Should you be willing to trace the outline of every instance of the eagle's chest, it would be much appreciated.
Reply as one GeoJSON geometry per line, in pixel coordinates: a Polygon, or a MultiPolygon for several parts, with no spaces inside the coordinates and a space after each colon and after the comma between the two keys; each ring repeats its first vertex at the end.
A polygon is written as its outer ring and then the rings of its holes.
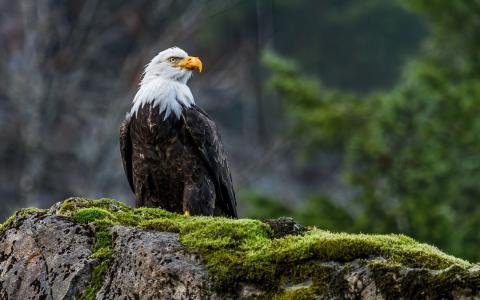
{"type": "Polygon", "coordinates": [[[130,120],[130,133],[132,144],[132,175],[137,197],[155,202],[157,206],[163,207],[173,211],[180,211],[185,184],[198,176],[203,164],[201,160],[196,153],[193,146],[188,137],[188,132],[182,119],[178,119],[174,114],[165,119],[163,113],[159,114],[155,107],[144,107],[130,120]]]}
{"type": "Polygon", "coordinates": [[[188,150],[188,143],[183,122],[181,118],[177,118],[175,114],[170,114],[166,119],[164,113],[159,113],[158,106],[144,105],[131,120],[131,134],[133,150],[139,154],[143,154],[145,159],[154,160],[160,160],[180,158],[183,152],[188,150]]]}

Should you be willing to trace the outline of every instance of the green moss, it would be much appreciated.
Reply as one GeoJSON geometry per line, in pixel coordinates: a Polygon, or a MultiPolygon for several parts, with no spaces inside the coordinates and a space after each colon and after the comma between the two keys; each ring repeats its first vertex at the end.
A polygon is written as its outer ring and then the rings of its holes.
{"type": "Polygon", "coordinates": [[[463,288],[476,287],[480,287],[480,278],[479,274],[474,272],[470,272],[461,267],[457,265],[453,265],[441,271],[429,278],[429,286],[432,286],[439,298],[448,298],[450,294],[452,287],[451,283],[455,281],[457,286],[461,284],[463,285],[463,288]],[[458,277],[462,278],[463,282],[459,282],[458,277]]]}
{"type": "Polygon", "coordinates": [[[12,222],[18,218],[23,218],[31,214],[36,213],[45,213],[48,211],[44,209],[32,208],[24,208],[19,210],[15,213],[15,214],[8,218],[4,223],[0,224],[0,232],[4,231],[12,222]]]}
{"type": "Polygon", "coordinates": [[[142,207],[133,210],[133,214],[140,217],[144,220],[148,220],[162,218],[167,218],[174,219],[180,217],[180,216],[174,213],[166,211],[162,209],[156,208],[148,208],[142,207]]]}
{"type": "Polygon", "coordinates": [[[86,299],[91,300],[96,299],[96,295],[99,290],[103,284],[104,279],[111,259],[107,259],[109,260],[103,260],[96,266],[92,272],[92,277],[90,281],[81,298],[82,299],[86,299]]]}
{"type": "Polygon", "coordinates": [[[96,293],[103,283],[105,273],[112,256],[112,239],[109,229],[116,224],[139,227],[148,230],[166,231],[179,233],[180,241],[190,250],[201,254],[214,280],[214,287],[221,292],[226,293],[236,291],[240,282],[258,284],[267,289],[269,298],[278,297],[282,299],[300,299],[319,294],[328,286],[344,287],[343,276],[333,275],[332,269],[325,263],[331,261],[344,262],[346,271],[351,260],[362,259],[371,263],[372,268],[382,268],[385,275],[385,283],[388,284],[388,274],[399,268],[405,267],[438,270],[453,266],[465,270],[470,264],[466,261],[445,254],[433,246],[423,244],[403,235],[376,235],[335,233],[314,228],[308,231],[303,236],[286,236],[275,240],[269,226],[257,220],[204,217],[187,217],[164,211],[160,209],[142,208],[133,209],[117,201],[109,199],[91,200],[80,198],[70,198],[60,206],[60,214],[72,217],[82,223],[89,224],[95,228],[96,239],[92,256],[101,260],[94,271],[91,280],[84,295],[85,299],[93,299],[96,293]],[[311,287],[285,292],[283,288],[288,284],[298,284],[308,280],[312,281],[311,287]],[[371,257],[382,257],[386,259],[377,262],[371,257]]]}
{"type": "Polygon", "coordinates": [[[317,299],[318,297],[318,293],[312,288],[301,288],[296,290],[290,291],[288,291],[280,295],[274,295],[272,299],[277,300],[304,300],[317,299]]]}
{"type": "Polygon", "coordinates": [[[85,198],[76,197],[72,197],[67,199],[63,201],[59,209],[59,214],[66,216],[72,216],[73,213],[82,208],[101,208],[111,212],[128,212],[133,210],[123,203],[112,199],[106,198],[102,198],[94,200],[89,199],[85,198]]]}
{"type": "Polygon", "coordinates": [[[375,281],[377,288],[383,291],[384,295],[387,299],[410,298],[425,298],[446,299],[451,298],[452,285],[459,289],[462,288],[468,289],[480,286],[480,277],[478,273],[472,272],[460,265],[452,265],[437,272],[431,273],[426,269],[411,269],[404,275],[411,277],[405,279],[404,282],[408,283],[412,281],[416,281],[417,286],[428,286],[430,289],[420,289],[416,291],[412,291],[410,285],[404,286],[399,284],[398,279],[398,275],[404,267],[403,264],[372,260],[364,262],[368,266],[375,281]]]}
{"type": "Polygon", "coordinates": [[[141,216],[134,214],[130,212],[117,212],[114,217],[117,222],[124,225],[129,226],[136,226],[143,221],[143,218],[141,216]]]}
{"type": "Polygon", "coordinates": [[[180,231],[181,226],[179,222],[174,220],[166,219],[156,219],[152,220],[148,220],[140,223],[139,227],[143,229],[161,231],[179,233],[180,231]]]}
{"type": "Polygon", "coordinates": [[[460,259],[446,255],[434,247],[418,243],[411,239],[404,236],[394,235],[359,235],[329,232],[316,229],[309,231],[303,236],[289,236],[279,239],[270,240],[266,231],[261,225],[252,221],[245,228],[233,221],[226,220],[227,225],[218,226],[216,230],[206,226],[188,233],[181,231],[181,241],[190,248],[198,250],[203,253],[210,271],[216,276],[217,288],[222,290],[229,289],[233,291],[237,282],[246,281],[258,283],[265,287],[275,290],[283,283],[285,277],[298,282],[304,280],[300,274],[311,273],[313,269],[296,272],[296,265],[311,261],[327,261],[348,262],[356,259],[374,256],[383,256],[389,261],[411,267],[434,269],[440,269],[456,264],[466,267],[469,263],[460,259]],[[199,234],[208,241],[197,238],[199,234]],[[238,226],[233,226],[235,233],[231,232],[233,223],[238,226]],[[228,239],[235,236],[234,241],[228,239]],[[226,231],[221,230],[225,227],[226,231]]]}
{"type": "Polygon", "coordinates": [[[83,208],[78,210],[73,213],[73,218],[77,221],[84,224],[87,224],[96,220],[101,219],[105,219],[107,218],[112,219],[112,214],[108,211],[104,209],[91,207],[89,208],[83,208]]]}
{"type": "MultiPolygon", "coordinates": [[[[82,299],[95,299],[97,293],[103,284],[106,272],[113,256],[112,241],[112,237],[109,230],[115,223],[112,221],[105,218],[112,216],[109,214],[101,218],[97,218],[90,223],[95,229],[95,242],[93,250],[92,257],[99,259],[99,264],[96,265],[92,273],[92,276],[82,296],[82,299]]],[[[86,210],[84,209],[80,209],[79,211],[86,210]]]]}

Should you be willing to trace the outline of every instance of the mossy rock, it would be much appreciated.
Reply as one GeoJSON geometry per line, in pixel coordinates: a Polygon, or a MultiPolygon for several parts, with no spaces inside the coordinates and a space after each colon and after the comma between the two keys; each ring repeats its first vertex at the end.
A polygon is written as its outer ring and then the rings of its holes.
{"type": "Polygon", "coordinates": [[[156,208],[131,208],[120,202],[110,199],[93,200],[82,198],[71,198],[57,205],[51,213],[70,218],[94,228],[96,239],[92,257],[99,258],[99,263],[95,269],[92,280],[83,296],[87,298],[93,298],[102,285],[102,281],[113,255],[110,228],[116,225],[128,226],[148,231],[170,232],[178,234],[178,239],[190,253],[200,254],[203,263],[207,266],[213,293],[231,297],[256,297],[284,299],[310,299],[314,297],[329,298],[346,296],[335,293],[349,293],[360,297],[367,292],[377,294],[387,298],[402,296],[410,288],[409,295],[441,295],[449,298],[456,289],[453,283],[475,295],[480,288],[480,274],[470,262],[446,254],[432,246],[418,242],[407,236],[395,234],[379,235],[336,233],[315,228],[306,228],[287,218],[265,223],[258,220],[214,217],[193,217],[179,215],[156,208]],[[246,291],[253,288],[262,291],[258,294],[246,291]]]}

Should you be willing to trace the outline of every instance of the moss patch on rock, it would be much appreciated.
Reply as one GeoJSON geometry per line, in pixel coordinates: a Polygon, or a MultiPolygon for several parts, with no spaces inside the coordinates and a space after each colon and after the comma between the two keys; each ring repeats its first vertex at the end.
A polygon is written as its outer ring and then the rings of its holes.
{"type": "Polygon", "coordinates": [[[393,267],[423,268],[433,270],[439,270],[454,266],[463,270],[471,265],[469,262],[446,254],[432,246],[420,243],[404,235],[376,235],[337,233],[311,228],[299,237],[289,235],[276,239],[269,225],[257,220],[245,219],[232,219],[215,217],[186,217],[155,208],[143,208],[133,209],[120,202],[109,199],[92,200],[80,198],[72,198],[65,201],[59,209],[60,214],[72,217],[78,221],[95,227],[97,238],[94,249],[94,255],[102,261],[95,269],[91,283],[85,298],[93,297],[100,287],[107,267],[112,255],[110,234],[108,229],[115,224],[138,227],[144,229],[179,233],[180,240],[189,250],[202,254],[215,283],[215,288],[223,293],[232,292],[237,289],[240,282],[263,285],[274,296],[288,298],[311,294],[313,289],[321,289],[322,285],[331,283],[328,267],[319,264],[327,262],[348,262],[359,259],[382,257],[393,267]],[[306,280],[312,280],[312,286],[285,293],[282,287],[289,283],[298,283],[306,280]]]}
{"type": "Polygon", "coordinates": [[[4,231],[13,221],[23,218],[31,214],[36,213],[46,213],[47,210],[43,209],[33,208],[25,208],[18,210],[15,214],[8,218],[4,223],[0,224],[0,232],[4,231]]]}
{"type": "MultiPolygon", "coordinates": [[[[99,259],[99,264],[97,264],[93,270],[90,281],[85,290],[82,296],[82,299],[95,299],[97,293],[100,289],[102,287],[105,276],[113,255],[111,234],[109,230],[114,223],[109,220],[99,219],[91,222],[90,224],[94,226],[95,230],[95,242],[92,257],[99,259]]],[[[80,216],[84,216],[82,215],[79,210],[80,216]]],[[[93,214],[96,215],[103,215],[101,214],[93,214]]],[[[77,218],[79,215],[75,214],[77,218]]]]}
{"type": "Polygon", "coordinates": [[[99,259],[99,263],[93,269],[90,281],[82,295],[82,299],[92,300],[96,298],[96,295],[102,286],[109,265],[113,255],[112,244],[112,237],[109,229],[116,223],[112,221],[113,215],[108,211],[102,208],[94,207],[86,207],[84,208],[72,208],[70,211],[73,218],[80,223],[89,224],[95,229],[95,242],[92,255],[93,258],[99,259]]]}

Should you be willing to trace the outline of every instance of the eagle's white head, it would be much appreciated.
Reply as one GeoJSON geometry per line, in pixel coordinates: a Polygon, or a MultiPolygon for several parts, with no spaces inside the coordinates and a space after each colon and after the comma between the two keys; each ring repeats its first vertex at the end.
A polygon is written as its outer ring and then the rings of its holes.
{"type": "Polygon", "coordinates": [[[202,63],[199,58],[190,56],[183,50],[177,47],[172,47],[158,53],[150,62],[146,67],[140,84],[140,88],[133,101],[133,105],[130,111],[130,115],[136,114],[143,104],[151,103],[155,106],[159,105],[160,113],[165,112],[165,119],[173,112],[179,118],[183,107],[189,107],[194,104],[193,96],[189,88],[186,84],[189,79],[192,75],[193,70],[202,71],[202,63]]]}
{"type": "Polygon", "coordinates": [[[174,80],[186,84],[188,80],[192,75],[192,71],[196,69],[200,72],[202,71],[202,63],[199,58],[190,56],[183,50],[177,47],[172,47],[158,53],[145,68],[144,75],[141,84],[147,83],[152,80],[160,78],[167,80],[174,80]]]}

